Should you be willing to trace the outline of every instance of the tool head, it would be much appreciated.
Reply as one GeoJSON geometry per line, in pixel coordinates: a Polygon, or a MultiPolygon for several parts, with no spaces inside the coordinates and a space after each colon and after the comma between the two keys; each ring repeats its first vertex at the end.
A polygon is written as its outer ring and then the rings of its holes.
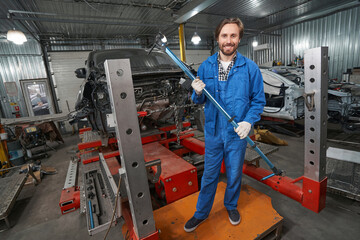
{"type": "Polygon", "coordinates": [[[166,47],[167,43],[167,39],[165,35],[160,32],[156,35],[155,40],[155,41],[153,45],[150,49],[148,53],[148,55],[151,54],[151,53],[155,47],[156,48],[159,49],[165,52],[166,47]]]}

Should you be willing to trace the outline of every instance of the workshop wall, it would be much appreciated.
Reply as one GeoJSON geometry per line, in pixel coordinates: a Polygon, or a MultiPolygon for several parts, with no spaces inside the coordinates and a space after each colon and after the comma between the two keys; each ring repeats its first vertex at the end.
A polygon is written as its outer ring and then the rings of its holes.
{"type": "MultiPolygon", "coordinates": [[[[196,70],[198,70],[199,67],[201,63],[207,59],[210,55],[210,50],[191,50],[187,49],[185,53],[186,57],[186,60],[187,64],[192,65],[190,66],[196,70]]],[[[173,52],[176,56],[180,58],[180,50],[173,50],[173,52]]]]}
{"type": "Polygon", "coordinates": [[[41,53],[40,45],[34,39],[27,39],[29,40],[22,45],[16,45],[5,40],[0,40],[0,86],[1,106],[2,116],[8,118],[14,118],[15,107],[18,106],[20,111],[19,112],[21,117],[28,116],[28,114],[21,89],[20,80],[42,78],[46,78],[46,73],[41,53]],[[17,94],[14,96],[10,96],[6,93],[5,84],[7,82],[15,82],[17,87],[17,94]]]}
{"type": "Polygon", "coordinates": [[[257,54],[257,63],[260,64],[274,60],[279,60],[286,64],[290,64],[294,59],[295,55],[303,57],[305,49],[313,48],[323,46],[328,46],[330,59],[329,64],[329,77],[332,79],[336,78],[341,80],[342,75],[347,69],[360,66],[360,46],[359,42],[360,36],[360,7],[356,7],[348,10],[343,11],[321,18],[301,23],[273,32],[275,34],[281,34],[281,36],[273,36],[263,35],[254,37],[248,40],[248,45],[239,47],[239,51],[246,56],[253,59],[253,51],[252,42],[256,39],[259,44],[269,43],[271,47],[270,51],[265,50],[257,54]]]}

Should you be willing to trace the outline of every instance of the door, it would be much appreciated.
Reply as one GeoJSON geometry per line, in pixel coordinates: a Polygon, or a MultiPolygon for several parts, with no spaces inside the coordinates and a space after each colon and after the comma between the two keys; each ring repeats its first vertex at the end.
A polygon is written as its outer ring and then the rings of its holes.
{"type": "MultiPolygon", "coordinates": [[[[82,52],[49,52],[51,60],[50,64],[53,75],[53,80],[56,86],[57,98],[59,99],[58,103],[60,108],[63,113],[70,112],[75,110],[75,106],[77,99],[78,94],[84,79],[80,79],[76,78],[74,71],[78,68],[85,67],[85,61],[89,55],[89,51],[82,52]]],[[[66,131],[72,131],[72,126],[68,122],[64,122],[65,124],[66,131]]]]}
{"type": "Polygon", "coordinates": [[[54,113],[53,109],[52,98],[49,87],[47,79],[32,79],[28,80],[20,80],[22,90],[29,115],[30,116],[36,116],[50,114],[54,113]]]}

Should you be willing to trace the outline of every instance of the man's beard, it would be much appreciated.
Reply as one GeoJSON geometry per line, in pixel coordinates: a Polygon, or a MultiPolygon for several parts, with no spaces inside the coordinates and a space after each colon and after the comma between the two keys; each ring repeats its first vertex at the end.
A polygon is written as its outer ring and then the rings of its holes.
{"type": "Polygon", "coordinates": [[[225,44],[220,47],[220,51],[226,56],[230,56],[234,54],[238,47],[238,44],[225,44]],[[225,52],[224,49],[226,46],[231,46],[233,47],[233,51],[229,52],[225,52]]]}

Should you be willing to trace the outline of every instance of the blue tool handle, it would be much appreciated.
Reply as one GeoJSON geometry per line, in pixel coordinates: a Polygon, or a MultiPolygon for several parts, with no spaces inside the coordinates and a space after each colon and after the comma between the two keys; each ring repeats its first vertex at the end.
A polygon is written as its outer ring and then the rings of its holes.
{"type": "MultiPolygon", "coordinates": [[[[185,73],[191,80],[195,80],[195,77],[192,73],[182,61],[167,47],[166,46],[165,51],[172,59],[185,73]]],[[[261,157],[269,166],[274,172],[275,173],[274,169],[276,169],[274,165],[271,162],[248,136],[245,139],[249,144],[261,157]]],[[[232,118],[230,116],[219,104],[211,95],[205,88],[203,92],[205,95],[215,106],[227,119],[228,121],[232,118]]],[[[238,124],[233,120],[232,119],[231,123],[234,128],[238,128],[238,124]]]]}
{"type": "Polygon", "coordinates": [[[92,205],[91,200],[88,201],[89,209],[90,221],[91,229],[95,228],[94,227],[94,222],[93,218],[92,205]]]}

